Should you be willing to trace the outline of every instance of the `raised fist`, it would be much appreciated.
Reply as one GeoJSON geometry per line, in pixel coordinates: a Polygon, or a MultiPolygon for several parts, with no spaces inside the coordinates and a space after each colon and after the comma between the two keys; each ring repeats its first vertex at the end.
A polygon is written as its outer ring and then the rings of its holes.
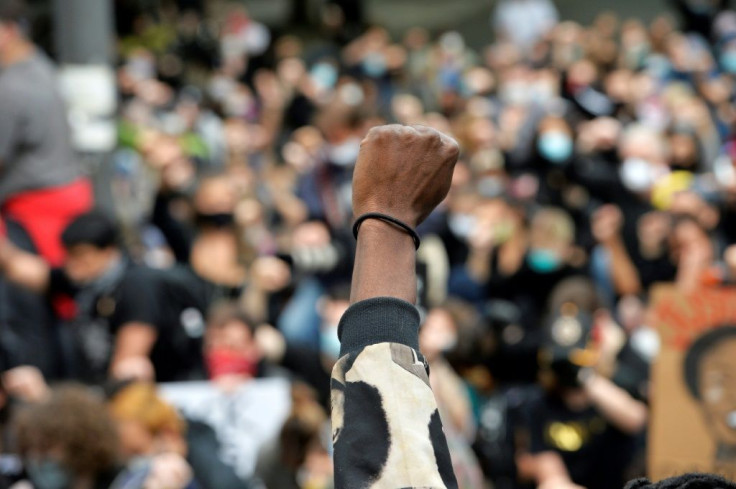
{"type": "Polygon", "coordinates": [[[453,171],[459,152],[457,143],[451,138],[431,128],[420,126],[387,125],[372,128],[362,142],[353,177],[353,210],[356,217],[369,212],[381,212],[396,218],[413,227],[421,223],[445,197],[449,190],[453,171]]]}

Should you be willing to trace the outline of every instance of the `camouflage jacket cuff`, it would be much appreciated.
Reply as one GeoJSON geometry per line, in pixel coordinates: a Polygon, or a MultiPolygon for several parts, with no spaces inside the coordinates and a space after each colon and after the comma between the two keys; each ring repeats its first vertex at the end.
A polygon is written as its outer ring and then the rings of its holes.
{"type": "Polygon", "coordinates": [[[348,353],[360,351],[369,345],[386,342],[406,345],[418,351],[418,342],[419,314],[415,306],[405,301],[390,297],[379,297],[358,302],[350,306],[343,316],[340,321],[338,332],[341,342],[340,357],[348,353]]]}

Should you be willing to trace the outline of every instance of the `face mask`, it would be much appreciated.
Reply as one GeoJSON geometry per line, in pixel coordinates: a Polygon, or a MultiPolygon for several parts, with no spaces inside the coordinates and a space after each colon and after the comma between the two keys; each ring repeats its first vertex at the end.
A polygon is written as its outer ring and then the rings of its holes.
{"type": "Polygon", "coordinates": [[[639,158],[627,158],[623,163],[620,170],[620,175],[623,183],[626,188],[635,193],[648,191],[653,184],[654,177],[650,162],[639,158]]]}
{"type": "Polygon", "coordinates": [[[476,218],[474,216],[467,214],[451,214],[448,218],[448,225],[451,231],[456,237],[463,238],[467,238],[470,234],[475,226],[476,222],[476,218]]]}
{"type": "Polygon", "coordinates": [[[550,250],[542,249],[532,249],[527,256],[527,262],[530,268],[537,273],[544,274],[551,273],[560,269],[562,265],[562,260],[556,253],[550,250]]]}
{"type": "Polygon", "coordinates": [[[532,94],[531,93],[527,84],[523,82],[517,82],[508,82],[503,86],[501,88],[499,95],[502,101],[510,105],[526,105],[529,101],[532,94]]]}
{"type": "Polygon", "coordinates": [[[362,60],[362,70],[368,77],[375,78],[380,78],[385,74],[387,70],[385,57],[379,53],[370,53],[362,60]]]}
{"type": "Polygon", "coordinates": [[[334,87],[338,77],[337,69],[330,63],[317,63],[312,69],[310,73],[311,77],[316,85],[323,89],[330,89],[334,87]]]}
{"type": "Polygon", "coordinates": [[[655,330],[646,326],[642,326],[632,333],[630,341],[632,348],[650,362],[654,360],[659,353],[661,340],[658,334],[655,330]]]}
{"type": "Polygon", "coordinates": [[[539,103],[543,104],[548,102],[552,100],[558,96],[558,90],[555,85],[544,82],[539,82],[531,86],[532,96],[533,100],[539,103]]]}
{"type": "Polygon", "coordinates": [[[505,183],[502,178],[494,177],[483,177],[478,183],[477,187],[479,192],[482,196],[490,198],[494,198],[499,196],[503,194],[505,190],[505,183]]]}
{"type": "Polygon", "coordinates": [[[647,58],[646,65],[646,70],[655,77],[659,79],[663,79],[668,77],[670,73],[671,69],[671,64],[669,60],[664,56],[658,55],[652,55],[647,58]]]}
{"type": "Polygon", "coordinates": [[[729,73],[736,73],[736,50],[728,50],[721,53],[719,58],[720,64],[723,70],[729,73]]]}
{"type": "Polygon", "coordinates": [[[249,377],[254,377],[257,372],[257,368],[258,364],[256,360],[245,355],[226,349],[213,349],[205,354],[205,360],[211,380],[226,375],[241,375],[249,377]]]}
{"type": "Polygon", "coordinates": [[[44,460],[40,461],[27,461],[26,468],[33,485],[37,489],[65,489],[69,487],[71,483],[71,478],[66,469],[62,467],[60,463],[54,460],[44,460]]]}
{"type": "Polygon", "coordinates": [[[242,118],[246,117],[253,112],[254,103],[253,98],[245,94],[238,93],[234,93],[226,98],[223,104],[224,110],[228,116],[242,118]]]}
{"type": "Polygon", "coordinates": [[[320,349],[323,354],[333,359],[339,359],[341,344],[338,335],[338,325],[329,325],[323,327],[320,332],[320,349]]]}
{"type": "Polygon", "coordinates": [[[202,213],[197,213],[196,219],[197,223],[200,227],[205,227],[224,228],[234,226],[234,215],[231,213],[214,213],[210,214],[202,213]]]}
{"type": "Polygon", "coordinates": [[[357,138],[349,138],[349,139],[337,145],[331,146],[328,150],[328,160],[334,164],[341,167],[345,167],[353,165],[357,159],[360,149],[360,140],[357,138]]]}
{"type": "Polygon", "coordinates": [[[571,137],[565,133],[560,131],[549,131],[540,135],[537,146],[539,152],[542,157],[553,163],[563,163],[571,157],[573,150],[573,142],[571,137]]]}
{"type": "Polygon", "coordinates": [[[626,61],[629,67],[636,69],[640,68],[644,65],[650,49],[647,43],[643,43],[632,47],[625,54],[626,61]]]}

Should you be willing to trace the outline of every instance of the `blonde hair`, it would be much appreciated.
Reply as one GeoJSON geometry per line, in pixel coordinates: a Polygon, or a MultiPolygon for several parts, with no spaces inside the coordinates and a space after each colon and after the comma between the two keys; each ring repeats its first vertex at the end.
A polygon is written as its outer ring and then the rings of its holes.
{"type": "Polygon", "coordinates": [[[175,409],[159,397],[153,384],[138,382],[126,386],[109,401],[109,410],[112,417],[117,421],[136,421],[140,423],[152,434],[166,433],[183,434],[186,424],[175,409]]]}
{"type": "Polygon", "coordinates": [[[545,207],[536,212],[531,221],[532,233],[539,233],[536,238],[541,239],[547,242],[553,241],[553,242],[570,244],[574,241],[575,235],[575,225],[568,213],[560,209],[552,207],[545,207]]]}

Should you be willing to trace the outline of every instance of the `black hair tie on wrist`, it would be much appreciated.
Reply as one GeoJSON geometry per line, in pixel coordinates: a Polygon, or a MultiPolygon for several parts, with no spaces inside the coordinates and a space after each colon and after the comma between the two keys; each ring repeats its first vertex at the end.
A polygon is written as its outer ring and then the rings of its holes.
{"type": "Polygon", "coordinates": [[[357,241],[360,226],[365,220],[372,219],[376,219],[384,221],[394,225],[400,228],[410,235],[414,243],[416,249],[418,250],[421,242],[419,236],[415,230],[400,220],[386,214],[371,212],[372,213],[367,213],[360,216],[356,219],[353,225],[353,235],[357,241]]]}

